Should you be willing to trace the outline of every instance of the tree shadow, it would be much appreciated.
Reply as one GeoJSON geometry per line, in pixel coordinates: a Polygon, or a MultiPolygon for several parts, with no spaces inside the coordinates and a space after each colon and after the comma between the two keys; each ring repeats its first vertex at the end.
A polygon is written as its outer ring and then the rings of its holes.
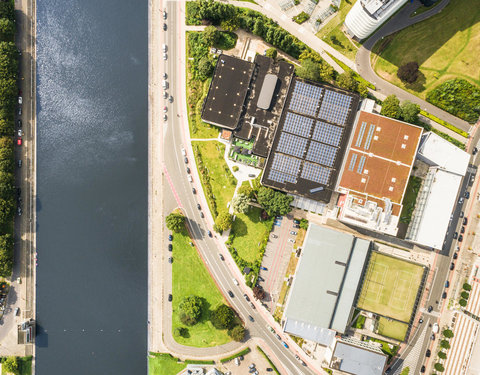
{"type": "Polygon", "coordinates": [[[210,311],[211,305],[205,298],[201,297],[200,298],[202,302],[202,312],[197,324],[200,323],[205,323],[205,322],[210,320],[211,310],[210,311]]]}
{"type": "Polygon", "coordinates": [[[234,223],[234,229],[235,237],[242,237],[247,235],[248,233],[248,227],[246,223],[241,217],[237,216],[234,223]]]}
{"type": "Polygon", "coordinates": [[[412,90],[416,92],[423,92],[425,89],[426,80],[426,76],[419,69],[418,74],[418,76],[415,82],[411,83],[404,83],[406,88],[410,90],[412,90]]]}

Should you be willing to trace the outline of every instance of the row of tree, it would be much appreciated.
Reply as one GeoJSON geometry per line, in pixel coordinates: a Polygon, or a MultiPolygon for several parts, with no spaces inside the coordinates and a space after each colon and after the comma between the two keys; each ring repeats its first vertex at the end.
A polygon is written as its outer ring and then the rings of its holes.
{"type": "Polygon", "coordinates": [[[14,116],[17,94],[18,51],[13,41],[15,32],[14,1],[0,2],[0,276],[7,277],[11,275],[13,268],[13,221],[16,205],[15,195],[13,138],[15,129],[14,116]]]}

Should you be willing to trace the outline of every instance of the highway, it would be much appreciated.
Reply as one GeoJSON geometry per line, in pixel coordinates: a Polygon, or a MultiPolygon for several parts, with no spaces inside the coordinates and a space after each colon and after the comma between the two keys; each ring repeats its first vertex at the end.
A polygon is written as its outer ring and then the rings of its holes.
{"type": "MultiPolygon", "coordinates": [[[[169,88],[168,93],[173,96],[173,103],[163,100],[168,107],[168,120],[165,125],[163,142],[164,148],[164,163],[167,182],[164,187],[165,214],[169,213],[175,206],[181,206],[188,219],[188,226],[198,250],[224,296],[244,322],[250,337],[255,337],[264,341],[276,358],[272,358],[279,368],[283,367],[290,374],[309,374],[314,373],[300,364],[295,358],[293,352],[284,348],[281,342],[267,329],[267,325],[273,326],[273,319],[259,303],[254,302],[256,306],[255,311],[243,297],[244,292],[248,294],[253,302],[253,294],[250,289],[246,287],[236,265],[228,252],[224,251],[218,239],[208,237],[207,230],[213,231],[212,227],[213,221],[209,212],[205,212],[206,218],[202,219],[197,208],[197,202],[203,207],[207,207],[196,169],[187,131],[186,103],[184,82],[185,66],[180,62],[185,60],[183,44],[182,40],[185,34],[183,27],[183,15],[180,11],[184,5],[180,2],[166,2],[168,17],[166,21],[168,29],[165,33],[165,42],[168,47],[168,60],[164,61],[165,70],[168,76],[169,88]],[[185,146],[194,181],[193,183],[188,182],[185,162],[180,150],[185,146]],[[234,277],[242,284],[238,287],[233,283],[234,277]],[[227,261],[221,261],[218,253],[222,253],[227,261]],[[227,293],[230,289],[234,294],[234,298],[230,298],[227,293]],[[254,322],[248,321],[248,314],[254,318],[254,322]],[[192,187],[196,187],[197,195],[193,194],[192,187]]],[[[165,288],[163,301],[165,301],[164,310],[165,316],[171,317],[171,305],[165,297],[172,292],[165,288]]],[[[286,335],[281,336],[290,345],[293,341],[286,335]]],[[[164,264],[168,256],[166,241],[164,245],[165,252],[164,264]]],[[[303,352],[299,353],[305,362],[310,362],[303,352]]],[[[164,320],[164,329],[168,332],[167,325],[171,326],[170,322],[164,320]]],[[[168,348],[168,339],[165,334],[164,339],[168,348]]],[[[189,348],[185,348],[187,356],[189,348]]]]}

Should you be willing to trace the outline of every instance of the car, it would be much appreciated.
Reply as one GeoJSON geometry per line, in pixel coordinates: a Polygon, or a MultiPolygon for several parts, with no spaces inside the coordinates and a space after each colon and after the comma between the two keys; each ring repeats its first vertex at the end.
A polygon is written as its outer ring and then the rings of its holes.
{"type": "Polygon", "coordinates": [[[233,280],[234,284],[238,286],[239,284],[239,283],[235,278],[231,279],[233,280]]]}
{"type": "Polygon", "coordinates": [[[18,107],[18,111],[17,112],[18,116],[21,116],[22,114],[22,107],[20,107],[22,106],[18,107]]]}
{"type": "Polygon", "coordinates": [[[295,243],[295,240],[290,238],[289,237],[288,242],[293,243],[295,243]]]}
{"type": "Polygon", "coordinates": [[[240,366],[240,361],[238,357],[236,358],[235,359],[235,364],[238,366],[240,366]]]}
{"type": "Polygon", "coordinates": [[[462,210],[459,215],[460,218],[463,218],[464,217],[464,213],[462,210]]]}
{"type": "Polygon", "coordinates": [[[278,340],[282,340],[281,339],[280,335],[276,334],[275,335],[278,340]]]}
{"type": "Polygon", "coordinates": [[[462,242],[463,240],[463,235],[459,235],[458,240],[458,242],[462,242]]]}
{"type": "Polygon", "coordinates": [[[21,284],[21,277],[17,277],[16,281],[17,281],[18,284],[21,284]]]}
{"type": "Polygon", "coordinates": [[[426,369],[426,368],[423,364],[420,370],[421,373],[425,373],[426,369]]]}
{"type": "Polygon", "coordinates": [[[20,129],[17,131],[17,135],[20,137],[23,136],[23,132],[22,129],[20,129]]]}
{"type": "Polygon", "coordinates": [[[193,179],[191,175],[189,175],[188,174],[187,179],[191,184],[193,181],[193,179]]]}
{"type": "Polygon", "coordinates": [[[266,368],[266,371],[269,372],[273,372],[273,368],[266,368]]]}
{"type": "Polygon", "coordinates": [[[202,212],[200,212],[200,217],[203,218],[204,218],[204,213],[202,212]]]}
{"type": "Polygon", "coordinates": [[[225,260],[224,256],[221,254],[219,254],[220,259],[223,261],[225,260]]]}
{"type": "Polygon", "coordinates": [[[453,235],[453,239],[457,239],[458,237],[458,232],[455,232],[453,235]]]}
{"type": "Polygon", "coordinates": [[[433,311],[433,306],[430,305],[427,310],[429,313],[433,311]]]}
{"type": "Polygon", "coordinates": [[[215,54],[217,50],[215,49],[217,48],[213,47],[210,49],[210,53],[213,54],[215,54]]]}
{"type": "Polygon", "coordinates": [[[283,218],[283,216],[276,216],[275,219],[278,220],[282,220],[283,218]]]}
{"type": "Polygon", "coordinates": [[[435,340],[435,334],[432,333],[432,335],[430,337],[431,340],[435,340]]]}
{"type": "Polygon", "coordinates": [[[188,164],[188,158],[186,157],[184,157],[184,160],[185,164],[188,164]]]}
{"type": "Polygon", "coordinates": [[[168,111],[168,107],[166,106],[165,107],[164,105],[163,110],[165,113],[168,111]]]}
{"type": "Polygon", "coordinates": [[[295,225],[293,226],[295,229],[299,229],[301,227],[297,224],[293,224],[295,225]]]}
{"type": "Polygon", "coordinates": [[[22,160],[18,160],[18,163],[17,164],[20,169],[22,165],[22,160]]]}
{"type": "Polygon", "coordinates": [[[255,368],[251,368],[250,370],[249,368],[249,373],[253,374],[256,370],[255,368]]]}
{"type": "Polygon", "coordinates": [[[275,239],[279,237],[277,235],[272,233],[271,236],[271,237],[275,239]]]}
{"type": "Polygon", "coordinates": [[[453,258],[455,261],[458,257],[458,253],[454,253],[453,258]]]}
{"type": "Polygon", "coordinates": [[[462,198],[461,196],[458,202],[458,204],[463,204],[464,200],[463,196],[462,198]]]}
{"type": "Polygon", "coordinates": [[[449,284],[450,286],[448,279],[445,283],[445,288],[449,288],[449,284]]]}
{"type": "Polygon", "coordinates": [[[20,146],[22,145],[22,138],[19,137],[17,140],[17,145],[20,146]]]}
{"type": "Polygon", "coordinates": [[[197,209],[200,210],[201,210],[201,206],[198,202],[197,204],[197,209]]]}
{"type": "Polygon", "coordinates": [[[168,301],[171,302],[173,298],[171,293],[170,295],[169,293],[168,297],[168,301]]]}
{"type": "Polygon", "coordinates": [[[186,171],[189,175],[191,172],[190,168],[188,167],[187,166],[186,171]]]}
{"type": "Polygon", "coordinates": [[[253,178],[257,177],[256,176],[255,174],[248,174],[248,177],[253,178]]]}
{"type": "Polygon", "coordinates": [[[228,294],[232,299],[234,296],[233,292],[229,290],[228,293],[228,294]]]}
{"type": "Polygon", "coordinates": [[[253,369],[257,366],[253,363],[249,365],[248,367],[249,369],[253,369]]]}
{"type": "Polygon", "coordinates": [[[163,117],[164,122],[166,122],[168,119],[168,117],[165,113],[163,117]]]}
{"type": "Polygon", "coordinates": [[[439,327],[438,323],[434,323],[432,328],[432,332],[434,333],[438,333],[439,329],[439,327]]]}
{"type": "Polygon", "coordinates": [[[166,60],[168,59],[168,57],[166,53],[163,53],[163,59],[166,60]]]}
{"type": "Polygon", "coordinates": [[[168,261],[171,265],[173,263],[173,259],[174,258],[170,257],[169,256],[168,261]]]}
{"type": "Polygon", "coordinates": [[[244,360],[244,356],[242,355],[241,354],[238,358],[242,361],[244,360]]]}
{"type": "Polygon", "coordinates": [[[172,244],[168,244],[168,251],[171,251],[169,252],[173,251],[173,245],[172,244]]]}
{"type": "Polygon", "coordinates": [[[442,294],[442,299],[446,299],[447,298],[447,294],[448,293],[444,292],[442,294]]]}
{"type": "Polygon", "coordinates": [[[173,97],[174,96],[170,95],[168,100],[169,100],[170,103],[174,102],[173,101],[173,97]]]}
{"type": "Polygon", "coordinates": [[[167,13],[165,9],[163,12],[163,19],[167,19],[167,13]]]}
{"type": "Polygon", "coordinates": [[[290,231],[290,234],[293,235],[297,235],[297,232],[293,231],[290,231]]]}
{"type": "Polygon", "coordinates": [[[212,233],[209,229],[207,232],[207,234],[211,239],[213,237],[212,233]]]}
{"type": "Polygon", "coordinates": [[[463,234],[465,233],[465,228],[463,225],[460,230],[460,233],[463,234]]]}
{"type": "Polygon", "coordinates": [[[469,182],[470,186],[473,185],[474,181],[475,181],[475,177],[476,177],[473,173],[470,177],[470,181],[469,182]]]}
{"type": "Polygon", "coordinates": [[[464,226],[468,224],[468,219],[466,216],[463,220],[463,223],[462,223],[464,226]]]}
{"type": "Polygon", "coordinates": [[[196,189],[194,188],[192,188],[192,193],[195,194],[196,194],[196,189]]]}
{"type": "Polygon", "coordinates": [[[286,348],[288,349],[290,347],[283,341],[282,340],[282,345],[286,348]]]}
{"type": "Polygon", "coordinates": [[[163,53],[167,52],[167,48],[168,48],[166,44],[162,44],[162,52],[165,52],[163,53]]]}
{"type": "Polygon", "coordinates": [[[260,269],[266,271],[268,271],[268,268],[261,266],[260,269]]]}
{"type": "Polygon", "coordinates": [[[455,266],[456,265],[452,262],[450,266],[450,270],[453,270],[455,266]]]}
{"type": "Polygon", "coordinates": [[[478,151],[477,147],[474,147],[472,153],[474,156],[478,151]]]}
{"type": "Polygon", "coordinates": [[[17,316],[19,314],[20,308],[18,307],[16,307],[14,311],[14,315],[17,316]]]}
{"type": "Polygon", "coordinates": [[[18,119],[17,122],[18,127],[21,128],[22,126],[22,120],[20,119],[18,119]]]}
{"type": "Polygon", "coordinates": [[[247,302],[250,302],[250,300],[247,294],[244,294],[244,297],[247,302]]]}
{"type": "Polygon", "coordinates": [[[171,241],[173,240],[173,236],[171,233],[168,237],[168,240],[171,241]]]}
{"type": "Polygon", "coordinates": [[[250,303],[250,305],[252,309],[256,309],[255,305],[252,303],[250,303]]]}
{"type": "Polygon", "coordinates": [[[166,99],[168,98],[168,93],[165,91],[164,90],[163,98],[166,99]]]}
{"type": "Polygon", "coordinates": [[[163,30],[166,31],[167,29],[167,25],[165,22],[163,25],[163,30]]]}
{"type": "Polygon", "coordinates": [[[223,51],[221,49],[217,49],[217,53],[218,55],[222,54],[223,51]]]}
{"type": "Polygon", "coordinates": [[[431,355],[431,351],[432,350],[428,349],[426,351],[426,355],[425,353],[426,357],[430,357],[431,355]]]}
{"type": "Polygon", "coordinates": [[[163,74],[163,79],[165,79],[165,81],[168,77],[167,73],[165,71],[163,74]]]}
{"type": "Polygon", "coordinates": [[[17,207],[17,212],[18,216],[21,216],[22,215],[22,211],[21,207],[17,207]]]}
{"type": "Polygon", "coordinates": [[[258,276],[257,279],[261,282],[266,281],[260,276],[258,276]]]}
{"type": "Polygon", "coordinates": [[[424,318],[420,318],[419,320],[419,324],[423,323],[424,320],[422,319],[424,318]]]}
{"type": "Polygon", "coordinates": [[[23,104],[23,100],[22,96],[19,96],[18,99],[18,104],[21,105],[23,104]]]}
{"type": "Polygon", "coordinates": [[[465,199],[469,199],[470,195],[470,192],[468,191],[466,191],[464,195],[465,199]]]}
{"type": "Polygon", "coordinates": [[[17,198],[21,196],[21,188],[17,187],[16,191],[17,195],[17,198]]]}

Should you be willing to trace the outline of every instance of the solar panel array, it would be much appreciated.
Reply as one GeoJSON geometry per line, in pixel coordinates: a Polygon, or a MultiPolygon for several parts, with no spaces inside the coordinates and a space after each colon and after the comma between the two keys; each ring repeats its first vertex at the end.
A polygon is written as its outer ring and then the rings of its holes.
{"type": "Polygon", "coordinates": [[[305,151],[306,145],[308,140],[306,138],[300,137],[284,132],[282,132],[280,136],[279,142],[277,146],[277,151],[282,153],[291,155],[300,158],[302,158],[305,151]]]}
{"type": "Polygon", "coordinates": [[[312,116],[315,116],[318,106],[320,100],[322,96],[323,88],[309,84],[299,81],[295,81],[295,85],[293,93],[290,100],[289,109],[296,112],[301,113],[312,116]]]}
{"type": "Polygon", "coordinates": [[[320,118],[333,123],[341,125],[345,125],[345,122],[347,118],[351,103],[352,97],[347,95],[336,92],[329,90],[325,90],[325,92],[320,109],[318,116],[320,118]]]}
{"type": "Polygon", "coordinates": [[[275,153],[274,156],[270,172],[268,178],[274,181],[282,183],[286,182],[296,183],[296,177],[298,174],[301,162],[301,160],[285,155],[279,153],[275,153]]]}
{"type": "Polygon", "coordinates": [[[331,170],[327,168],[314,164],[305,161],[301,175],[302,178],[308,180],[316,182],[320,184],[327,185],[331,172],[331,170]]]}
{"type": "Polygon", "coordinates": [[[306,156],[306,160],[331,167],[333,166],[338,150],[338,148],[334,147],[321,143],[311,141],[311,143],[306,156]]]}
{"type": "Polygon", "coordinates": [[[317,141],[339,147],[340,143],[343,132],[343,128],[333,125],[321,121],[317,121],[313,133],[312,138],[317,141]]]}
{"type": "Polygon", "coordinates": [[[310,131],[314,121],[313,119],[296,114],[289,112],[287,112],[284,123],[282,131],[284,131],[301,136],[307,138],[309,137],[310,131]]]}

